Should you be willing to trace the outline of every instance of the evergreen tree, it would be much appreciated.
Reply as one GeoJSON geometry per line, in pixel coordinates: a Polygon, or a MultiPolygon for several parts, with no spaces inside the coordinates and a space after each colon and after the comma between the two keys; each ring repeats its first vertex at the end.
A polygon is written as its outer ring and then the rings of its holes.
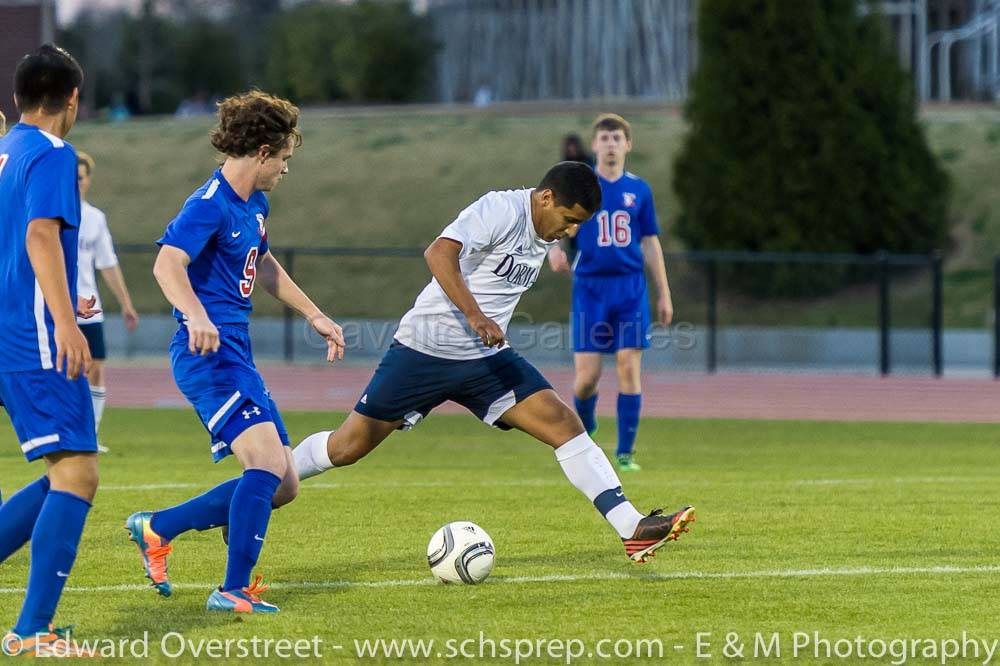
{"type": "MultiPolygon", "coordinates": [[[[683,205],[675,231],[692,249],[765,251],[870,253],[878,251],[924,253],[946,247],[948,178],[932,154],[917,118],[917,105],[911,80],[898,64],[878,14],[858,15],[856,0],[701,0],[699,19],[700,60],[685,113],[691,126],[675,165],[674,185],[683,205]]],[[[780,280],[771,279],[770,292],[807,292],[824,283],[792,269],[780,280]]],[[[766,279],[759,275],[746,285],[758,290],[766,279]]]]}

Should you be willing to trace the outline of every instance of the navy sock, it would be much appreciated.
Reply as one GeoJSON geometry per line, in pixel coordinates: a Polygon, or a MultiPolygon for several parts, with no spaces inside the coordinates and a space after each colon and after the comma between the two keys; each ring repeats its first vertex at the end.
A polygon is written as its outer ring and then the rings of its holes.
{"type": "Polygon", "coordinates": [[[232,498],[229,520],[229,542],[226,578],[222,587],[224,591],[239,590],[248,586],[253,568],[256,564],[263,546],[269,520],[272,510],[272,499],[281,481],[278,476],[268,471],[257,469],[247,469],[239,481],[232,498]]]}
{"type": "Polygon", "coordinates": [[[200,495],[174,507],[155,512],[151,519],[151,528],[163,539],[169,541],[189,530],[205,530],[229,524],[230,508],[235,491],[242,477],[236,477],[225,482],[200,495]]]}
{"type": "Polygon", "coordinates": [[[641,409],[641,394],[627,394],[622,393],[618,394],[617,409],[618,442],[616,455],[632,454],[638,428],[641,409]]]}
{"type": "Polygon", "coordinates": [[[2,562],[28,542],[50,487],[48,476],[43,476],[20,490],[8,499],[6,503],[0,505],[0,562],[2,562]]]}
{"type": "Polygon", "coordinates": [[[592,435],[597,428],[596,415],[596,405],[598,396],[596,393],[588,398],[581,398],[574,396],[575,408],[587,433],[592,435]]]}
{"type": "Polygon", "coordinates": [[[73,565],[86,518],[91,505],[81,497],[64,491],[50,490],[46,496],[31,536],[31,561],[27,591],[21,613],[13,631],[21,636],[32,635],[40,631],[46,631],[54,616],[62,591],[73,565]]]}

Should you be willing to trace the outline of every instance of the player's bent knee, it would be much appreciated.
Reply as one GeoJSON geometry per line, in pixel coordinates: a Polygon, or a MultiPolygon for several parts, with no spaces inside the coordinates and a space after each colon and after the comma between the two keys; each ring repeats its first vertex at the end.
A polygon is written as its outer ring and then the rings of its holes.
{"type": "Polygon", "coordinates": [[[274,425],[270,422],[264,422],[250,427],[238,435],[233,442],[230,449],[240,462],[244,469],[260,469],[270,472],[283,479],[288,471],[288,458],[274,425]]]}
{"type": "Polygon", "coordinates": [[[545,419],[549,424],[553,434],[552,440],[561,443],[581,434],[585,429],[577,413],[555,395],[555,399],[548,403],[550,410],[545,419]]]}
{"type": "Polygon", "coordinates": [[[594,377],[585,377],[581,378],[578,378],[574,386],[574,392],[577,397],[584,398],[589,398],[597,392],[598,378],[594,377]]]}
{"type": "Polygon", "coordinates": [[[47,473],[53,490],[68,492],[83,498],[89,502],[93,501],[99,485],[99,475],[97,457],[95,453],[63,452],[49,459],[49,467],[47,473]]]}
{"type": "Polygon", "coordinates": [[[266,470],[283,479],[286,475],[288,470],[288,462],[282,450],[262,450],[258,449],[251,451],[243,451],[237,456],[243,464],[245,469],[253,468],[266,470]]]}

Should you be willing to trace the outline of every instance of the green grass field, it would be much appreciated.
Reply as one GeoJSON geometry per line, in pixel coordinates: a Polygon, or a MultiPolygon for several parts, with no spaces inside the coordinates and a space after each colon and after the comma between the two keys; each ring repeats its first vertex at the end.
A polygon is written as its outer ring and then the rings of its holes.
{"type": "MultiPolygon", "coordinates": [[[[646,566],[628,563],[617,537],[563,476],[549,451],[520,434],[500,434],[465,416],[434,416],[413,432],[395,435],[363,463],[306,482],[298,501],[274,515],[259,569],[275,587],[265,597],[284,608],[278,616],[233,617],[204,611],[205,599],[224,571],[225,551],[216,532],[180,536],[170,566],[176,595],[164,600],[145,587],[137,555],[121,526],[129,512],[174,504],[237,472],[232,461],[212,467],[203,432],[190,411],[109,410],[102,436],[113,452],[101,458],[102,484],[57,621],[77,624],[77,638],[136,638],[150,632],[150,657],[162,657],[159,640],[170,630],[191,640],[323,637],[323,660],[345,662],[359,656],[354,640],[417,639],[438,641],[424,661],[448,652],[448,639],[489,639],[582,640],[590,652],[604,640],[660,640],[668,663],[695,663],[696,632],[711,632],[713,660],[722,661],[726,633],[780,632],[788,650],[793,631],[820,632],[826,638],[906,639],[995,638],[1000,615],[996,604],[1000,500],[994,471],[1000,463],[997,426],[645,420],[639,437],[643,472],[624,478],[625,490],[640,509],[694,503],[700,512],[691,534],[666,547],[646,566]],[[487,583],[477,587],[433,585],[424,559],[427,540],[439,525],[458,518],[476,521],[492,534],[497,546],[497,566],[487,583]]],[[[28,568],[28,552],[19,552],[0,569],[0,615],[10,626],[16,614],[28,568]]],[[[7,423],[0,430],[4,496],[39,473],[39,466],[22,463],[7,423]]],[[[340,422],[341,415],[290,413],[285,416],[293,439],[340,422]]],[[[527,663],[566,663],[560,655],[527,663]]],[[[607,659],[603,663],[632,663],[634,656],[607,659]]],[[[603,422],[602,433],[613,433],[613,422],[603,422]]]]}
{"type": "MultiPolygon", "coordinates": [[[[500,112],[468,112],[395,109],[382,112],[306,111],[302,120],[305,143],[293,158],[290,175],[272,195],[271,238],[273,246],[425,246],[462,208],[487,190],[531,186],[558,157],[560,137],[571,130],[585,135],[595,113],[568,108],[563,112],[525,109],[500,112]]],[[[181,121],[159,118],[120,125],[80,124],[70,136],[75,145],[95,155],[98,163],[91,200],[106,211],[118,242],[151,245],[188,195],[206,179],[215,163],[208,137],[212,119],[181,121]]],[[[1000,251],[1000,191],[991,184],[998,167],[997,146],[1000,141],[1000,111],[984,108],[925,111],[923,120],[932,146],[956,184],[951,207],[954,246],[945,259],[944,325],[987,328],[991,323],[992,257],[1000,251]]],[[[340,316],[399,317],[430,277],[419,259],[355,259],[299,258],[295,274],[324,307],[340,316]],[[357,298],[358,293],[380,293],[379,299],[357,298]]],[[[875,326],[877,309],[875,287],[853,287],[830,297],[805,301],[748,301],[722,283],[720,323],[740,325],[875,326]]],[[[634,123],[635,145],[628,167],[652,183],[663,228],[663,244],[670,251],[684,250],[669,228],[680,206],[672,189],[673,161],[687,128],[676,107],[615,106],[634,123]]],[[[925,273],[894,276],[894,323],[898,326],[927,326],[930,319],[930,282],[925,273]]],[[[695,323],[704,322],[704,277],[679,261],[671,265],[677,319],[695,323]]],[[[563,320],[568,306],[568,279],[542,279],[523,300],[521,310],[539,320],[563,320]]],[[[142,312],[168,311],[151,277],[152,253],[123,257],[123,265],[142,312]]],[[[261,299],[262,313],[276,314],[281,310],[261,299]]]]}

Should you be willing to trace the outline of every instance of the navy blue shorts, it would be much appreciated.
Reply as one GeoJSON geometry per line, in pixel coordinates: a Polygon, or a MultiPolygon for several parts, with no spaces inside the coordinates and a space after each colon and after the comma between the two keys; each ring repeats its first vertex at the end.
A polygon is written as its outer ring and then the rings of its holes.
{"type": "Polygon", "coordinates": [[[648,333],[651,321],[648,292],[645,275],[638,273],[634,275],[614,276],[575,276],[573,284],[571,323],[575,352],[615,353],[620,349],[633,348],[644,349],[650,346],[648,333]]]}
{"type": "Polygon", "coordinates": [[[29,461],[60,451],[97,452],[97,443],[93,408],[89,385],[85,377],[71,381],[64,374],[51,369],[45,370],[40,369],[17,372],[0,373],[0,398],[10,416],[23,453],[29,461]]]}
{"type": "Polygon", "coordinates": [[[174,337],[169,348],[175,382],[180,390],[194,407],[202,423],[211,436],[211,451],[215,463],[231,454],[230,446],[240,434],[253,425],[264,422],[273,422],[283,445],[289,446],[288,434],[277,407],[254,364],[248,328],[244,325],[219,325],[220,351],[203,356],[191,353],[188,348],[189,337],[186,326],[181,325],[174,337]]]}
{"type": "Polygon", "coordinates": [[[79,327],[87,340],[93,360],[106,360],[106,348],[102,322],[80,324],[79,327]]]}
{"type": "Polygon", "coordinates": [[[504,429],[510,428],[498,420],[507,410],[536,392],[552,387],[535,368],[512,349],[508,348],[488,357],[470,360],[444,359],[422,353],[394,341],[384,356],[355,408],[361,415],[387,422],[404,421],[401,429],[408,430],[443,402],[451,400],[465,407],[486,423],[504,429]]]}

